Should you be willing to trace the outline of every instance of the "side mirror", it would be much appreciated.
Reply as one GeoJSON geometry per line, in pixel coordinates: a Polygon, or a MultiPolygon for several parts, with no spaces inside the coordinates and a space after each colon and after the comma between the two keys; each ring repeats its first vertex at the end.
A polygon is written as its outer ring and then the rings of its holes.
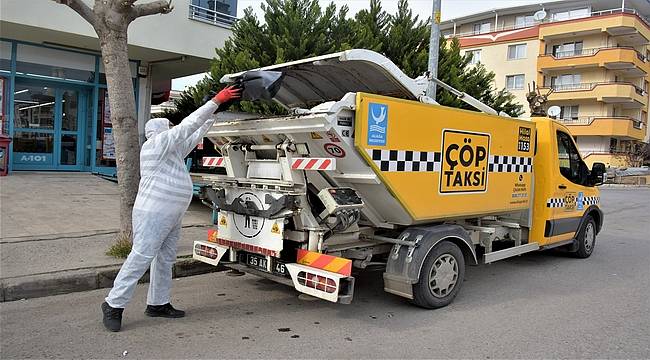
{"type": "Polygon", "coordinates": [[[594,186],[599,185],[604,183],[606,179],[604,177],[606,173],[606,168],[604,163],[596,162],[592,165],[592,168],[590,174],[590,178],[591,182],[594,186]]]}

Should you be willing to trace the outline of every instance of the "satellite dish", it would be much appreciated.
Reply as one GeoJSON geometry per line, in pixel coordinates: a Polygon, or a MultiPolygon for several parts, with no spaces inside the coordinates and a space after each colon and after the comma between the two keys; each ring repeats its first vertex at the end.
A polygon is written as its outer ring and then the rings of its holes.
{"type": "Polygon", "coordinates": [[[534,20],[539,21],[541,21],[545,19],[547,15],[547,12],[544,10],[538,10],[533,16],[534,20]]]}
{"type": "Polygon", "coordinates": [[[561,111],[561,108],[558,106],[552,106],[548,108],[547,113],[550,117],[555,118],[560,115],[561,111]]]}

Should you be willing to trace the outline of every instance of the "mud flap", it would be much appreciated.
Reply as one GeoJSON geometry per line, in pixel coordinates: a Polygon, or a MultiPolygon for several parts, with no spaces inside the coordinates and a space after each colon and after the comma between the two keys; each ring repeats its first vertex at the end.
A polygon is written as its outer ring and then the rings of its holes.
{"type": "Polygon", "coordinates": [[[304,265],[292,263],[285,265],[291,277],[295,289],[302,293],[335,303],[350,304],[353,298],[354,284],[354,277],[349,276],[323,270],[304,265]]]}

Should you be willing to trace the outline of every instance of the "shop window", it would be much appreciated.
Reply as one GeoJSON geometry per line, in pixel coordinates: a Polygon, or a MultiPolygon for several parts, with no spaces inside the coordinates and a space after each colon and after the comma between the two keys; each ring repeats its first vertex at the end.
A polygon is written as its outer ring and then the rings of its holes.
{"type": "Polygon", "coordinates": [[[0,72],[10,72],[11,70],[12,45],[10,42],[0,41],[0,72]]]}
{"type": "Polygon", "coordinates": [[[51,78],[89,82],[94,82],[95,56],[73,52],[22,44],[18,44],[17,51],[16,73],[20,75],[30,75],[51,78]]]}
{"type": "MultiPolygon", "coordinates": [[[[26,131],[16,131],[13,136],[13,151],[17,153],[28,153],[43,154],[44,160],[47,154],[53,154],[54,134],[52,133],[28,132],[26,131]]],[[[37,163],[40,159],[36,159],[37,163]]]]}
{"type": "Polygon", "coordinates": [[[55,93],[55,89],[41,86],[26,86],[17,84],[14,94],[14,127],[18,129],[43,129],[50,130],[54,129],[55,93]]]}
{"type": "Polygon", "coordinates": [[[96,140],[97,148],[96,146],[95,162],[96,166],[107,166],[112,167],[116,166],[115,155],[115,147],[112,124],[110,118],[110,108],[108,100],[108,93],[106,89],[100,89],[99,94],[99,101],[97,109],[97,116],[98,122],[97,127],[96,140]]]}

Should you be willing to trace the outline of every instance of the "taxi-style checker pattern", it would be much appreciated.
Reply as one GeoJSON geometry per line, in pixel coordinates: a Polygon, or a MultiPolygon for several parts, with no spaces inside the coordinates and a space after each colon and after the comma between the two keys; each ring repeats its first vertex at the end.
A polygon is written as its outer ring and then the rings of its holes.
{"type": "Polygon", "coordinates": [[[439,172],[441,167],[441,152],[429,152],[405,150],[368,149],[366,150],[374,162],[381,171],[396,172],[439,172]]]}
{"type": "Polygon", "coordinates": [[[532,172],[532,157],[511,156],[495,155],[491,155],[489,163],[489,172],[520,172],[527,173],[532,172]]]}
{"type": "Polygon", "coordinates": [[[547,207],[552,208],[557,208],[564,207],[564,198],[549,198],[547,201],[547,207]]]}
{"type": "MultiPolygon", "coordinates": [[[[384,172],[439,172],[441,168],[441,158],[442,154],[439,152],[431,152],[404,150],[366,149],[367,152],[379,169],[384,172]]],[[[532,172],[532,158],[528,157],[495,155],[489,157],[489,172],[503,172],[526,173],[532,172]]]]}
{"type": "MultiPolygon", "coordinates": [[[[564,198],[549,198],[547,201],[547,207],[552,208],[558,208],[563,207],[565,206],[565,202],[564,198]]],[[[583,206],[587,206],[599,204],[600,200],[600,196],[585,196],[582,202],[583,206]]]]}

